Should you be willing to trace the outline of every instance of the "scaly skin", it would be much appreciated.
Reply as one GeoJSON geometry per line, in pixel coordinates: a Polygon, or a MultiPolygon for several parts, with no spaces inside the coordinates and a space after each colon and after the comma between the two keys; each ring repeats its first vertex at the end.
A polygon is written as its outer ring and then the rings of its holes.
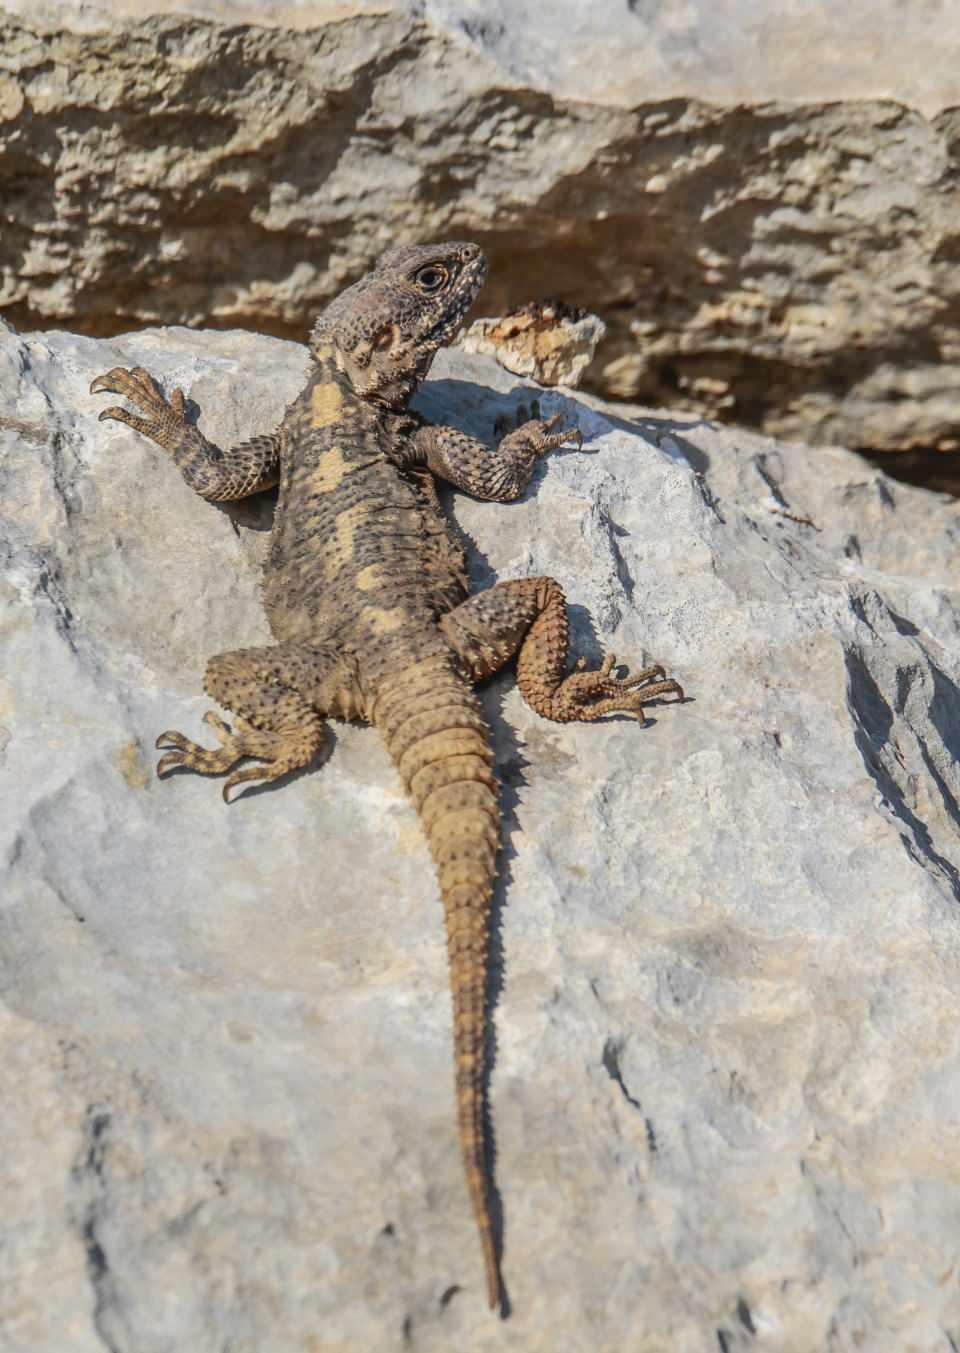
{"type": "Polygon", "coordinates": [[[322,313],[310,338],[315,370],[276,432],[222,452],[186,421],[183,393],[163,397],[146,371],[116,369],[94,380],[90,389],[124,395],[139,411],[108,407],[99,417],[125,423],[163,447],[198,494],[212,500],[234,499],[280,483],[263,596],[275,646],[220,654],[208,663],[205,691],[237,717],[233,730],[212,711],[205,716],[221,745],[209,751],[176,731],[161,733],[159,772],[182,765],[204,774],[228,774],[223,793],[250,780],[271,781],[319,757],[326,718],[366,720],[378,727],[421,818],[437,871],[445,913],[451,980],[459,1131],[466,1175],[482,1243],[490,1306],[501,1304],[502,1288],[488,1194],[484,1129],[484,1059],[490,911],[499,838],[499,815],[489,735],[472,685],[518,655],[518,681],[524,697],[543,717],[587,721],[618,711],[643,720],[643,704],[681,689],[656,666],[625,679],[612,676],[612,655],[594,672],[581,660],[568,676],[568,621],[563,594],[550,577],[505,582],[468,599],[464,558],[438,505],[434,475],[482,498],[507,501],[523,492],[538,457],[580,434],[526,414],[494,451],[453,428],[429,426],[406,411],[438,348],[452,336],[482,285],[487,265],[477,245],[456,243],[396,249],[322,313]],[[260,764],[233,769],[248,757],[260,764]]]}

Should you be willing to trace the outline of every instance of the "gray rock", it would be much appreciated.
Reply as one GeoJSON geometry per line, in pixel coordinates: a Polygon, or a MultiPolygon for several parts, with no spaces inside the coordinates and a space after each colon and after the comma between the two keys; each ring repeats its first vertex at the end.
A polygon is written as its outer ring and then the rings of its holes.
{"type": "MultiPolygon", "coordinates": [[[[194,497],[158,450],[119,425],[99,424],[88,381],[111,365],[140,363],[196,401],[205,430],[223,442],[269,428],[304,378],[305,350],[270,338],[169,329],[99,341],[57,333],[0,336],[1,633],[0,1044],[8,1077],[0,1139],[5,1268],[0,1345],[13,1353],[251,1353],[346,1349],[669,1350],[940,1350],[959,1340],[960,1060],[958,591],[953,576],[960,522],[957,502],[895,484],[842,449],[817,453],[660,412],[611,410],[586,397],[543,391],[542,406],[578,420],[590,451],[552,455],[518,504],[454,503],[478,581],[548,571],[568,590],[579,651],[664,661],[691,698],[655,709],[648,725],[551,726],[524,706],[509,674],[486,691],[505,812],[492,1105],[513,1317],[502,1325],[484,1309],[481,1267],[454,1134],[448,994],[437,891],[415,817],[372,730],[344,728],[328,765],[225,808],[214,781],[153,778],[153,737],[171,726],[199,735],[205,657],[266,636],[256,594],[270,500],[219,510],[194,497]]],[[[483,357],[442,354],[419,406],[480,433],[531,390],[483,357]]]]}
{"type": "Polygon", "coordinates": [[[302,339],[315,312],[394,241],[469,235],[483,243],[495,265],[484,303],[492,315],[549,295],[599,313],[609,329],[588,374],[592,389],[750,424],[777,435],[887,450],[960,446],[957,247],[958,191],[955,62],[944,55],[944,8],[877,0],[846,5],[810,0],[775,7],[757,0],[637,0],[601,6],[558,0],[545,23],[541,7],[512,0],[400,0],[342,4],[328,0],[116,0],[102,8],[79,0],[0,0],[0,188],[5,206],[0,261],[0,307],[22,330],[60,323],[101,335],[152,323],[243,325],[302,339]]]}

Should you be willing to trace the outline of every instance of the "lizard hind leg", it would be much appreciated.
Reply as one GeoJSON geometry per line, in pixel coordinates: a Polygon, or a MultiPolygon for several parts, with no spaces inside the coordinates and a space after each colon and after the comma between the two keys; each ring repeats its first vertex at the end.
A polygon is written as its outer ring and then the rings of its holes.
{"type": "Polygon", "coordinates": [[[250,781],[271,782],[314,761],[324,744],[324,713],[355,714],[349,682],[343,682],[329,653],[303,645],[283,644],[274,647],[240,650],[218,655],[209,661],[204,680],[205,692],[237,716],[237,728],[231,729],[213,710],[204,715],[204,721],[213,728],[220,746],[210,750],[171,729],[158,736],[156,747],[168,749],[157,765],[159,776],[178,766],[208,775],[226,774],[241,760],[252,758],[262,763],[233,771],[222,788],[225,802],[233,788],[250,781]]]}
{"type": "Polygon", "coordinates": [[[683,689],[656,664],[620,678],[612,673],[617,659],[609,653],[596,671],[587,669],[586,659],[580,658],[567,675],[569,632],[565,598],[559,584],[547,576],[503,582],[468,600],[442,618],[440,627],[476,681],[497,672],[513,655],[518,655],[518,684],[527,703],[538,713],[550,720],[591,722],[611,713],[626,713],[643,722],[643,706],[668,694],[683,700],[683,689]]]}

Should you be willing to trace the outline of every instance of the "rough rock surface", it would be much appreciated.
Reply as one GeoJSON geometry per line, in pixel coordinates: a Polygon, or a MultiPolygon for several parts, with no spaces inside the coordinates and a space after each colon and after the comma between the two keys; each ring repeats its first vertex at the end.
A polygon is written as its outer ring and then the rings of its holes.
{"type": "MultiPolygon", "coordinates": [[[[138,363],[186,389],[210,434],[223,442],[269,428],[303,378],[305,350],[274,339],[170,329],[100,341],[62,334],[0,335],[0,631],[4,642],[0,694],[0,1048],[7,1089],[0,1121],[1,1346],[6,1353],[318,1353],[362,1349],[817,1353],[821,1350],[936,1353],[960,1342],[960,691],[960,597],[955,580],[960,504],[896,484],[841,449],[819,454],[665,414],[605,412],[588,399],[545,392],[542,406],[578,419],[591,451],[552,455],[521,503],[454,502],[478,581],[550,571],[569,592],[580,651],[663,660],[692,697],[638,725],[551,726],[526,709],[508,674],[486,696],[506,814],[492,1099],[512,1318],[490,1317],[454,1132],[449,1009],[439,901],[419,827],[373,731],[343,728],[327,766],[225,808],[214,782],[187,775],[156,781],[152,740],[165,727],[202,731],[201,671],[209,653],[266,637],[257,594],[270,497],[221,511],[194,497],[159,451],[121,427],[98,424],[88,381],[110,365],[138,363]]],[[[485,358],[442,353],[420,406],[480,434],[530,390],[485,358]]]]}
{"type": "Polygon", "coordinates": [[[505,316],[475,320],[462,334],[458,343],[467,352],[491,355],[508,371],[548,386],[565,385],[572,388],[578,386],[606,330],[602,320],[588,312],[548,300],[526,304],[505,316]]]}
{"type": "Polygon", "coordinates": [[[256,3],[251,0],[120,0],[105,9],[77,0],[0,0],[0,307],[23,329],[62,323],[100,335],[155,322],[248,326],[300,339],[319,306],[370,265],[388,242],[465,235],[481,242],[495,264],[484,302],[492,314],[547,295],[599,312],[609,330],[588,375],[592,389],[707,413],[788,436],[890,450],[960,445],[960,270],[955,36],[937,3],[905,9],[895,0],[846,5],[814,0],[773,7],[761,0],[636,0],[599,6],[559,0],[544,24],[541,7],[513,0],[256,3]]]}

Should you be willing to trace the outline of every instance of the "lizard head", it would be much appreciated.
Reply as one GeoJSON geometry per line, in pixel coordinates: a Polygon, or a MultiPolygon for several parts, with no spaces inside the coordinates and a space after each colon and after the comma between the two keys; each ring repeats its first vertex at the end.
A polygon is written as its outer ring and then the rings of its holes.
{"type": "Polygon", "coordinates": [[[479,247],[470,242],[401,247],[384,254],[373,271],[338,296],[317,320],[311,333],[310,348],[317,362],[333,361],[360,396],[390,409],[403,409],[426,374],[437,350],[453,336],[479,292],[486,275],[487,262],[479,247]]]}

